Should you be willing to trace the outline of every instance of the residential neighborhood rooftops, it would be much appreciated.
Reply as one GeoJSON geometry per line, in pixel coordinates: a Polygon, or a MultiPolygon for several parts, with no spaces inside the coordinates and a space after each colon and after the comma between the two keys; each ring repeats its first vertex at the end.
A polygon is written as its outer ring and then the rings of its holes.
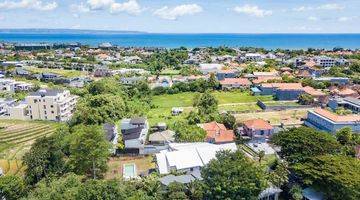
{"type": "Polygon", "coordinates": [[[315,113],[330,120],[334,122],[350,122],[359,121],[360,123],[360,115],[346,115],[344,116],[338,115],[329,111],[324,109],[319,108],[314,110],[315,113]]]}
{"type": "Polygon", "coordinates": [[[277,88],[281,90],[303,90],[303,87],[301,83],[264,83],[260,85],[265,88],[277,88]]]}
{"type": "Polygon", "coordinates": [[[228,130],[223,124],[218,123],[214,121],[215,122],[213,122],[202,124],[197,125],[202,128],[206,131],[207,135],[207,137],[206,135],[208,141],[216,143],[221,143],[230,142],[234,141],[235,136],[233,131],[232,130],[228,130]]]}
{"type": "Polygon", "coordinates": [[[224,78],[226,79],[220,81],[219,80],[220,84],[225,85],[251,85],[251,83],[248,79],[244,78],[224,78]]]}
{"type": "Polygon", "coordinates": [[[266,121],[262,119],[250,119],[252,120],[248,120],[244,122],[244,125],[250,128],[256,129],[263,130],[273,129],[273,127],[266,121]]]}

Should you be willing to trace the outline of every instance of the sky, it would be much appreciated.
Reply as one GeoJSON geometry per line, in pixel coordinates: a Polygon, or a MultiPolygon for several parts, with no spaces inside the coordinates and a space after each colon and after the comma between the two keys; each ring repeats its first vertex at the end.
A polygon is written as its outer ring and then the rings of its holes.
{"type": "Polygon", "coordinates": [[[49,28],[54,29],[58,28],[81,29],[109,30],[142,31],[156,33],[360,33],[360,0],[72,0],[0,0],[0,28],[49,28]]]}

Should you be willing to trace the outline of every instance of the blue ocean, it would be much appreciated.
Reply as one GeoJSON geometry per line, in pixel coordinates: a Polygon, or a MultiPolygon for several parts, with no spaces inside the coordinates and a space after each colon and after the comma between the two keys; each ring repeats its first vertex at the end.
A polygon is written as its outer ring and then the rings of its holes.
{"type": "Polygon", "coordinates": [[[104,42],[109,42],[115,45],[127,47],[160,47],[171,48],[183,46],[188,47],[215,47],[219,46],[240,47],[260,47],[268,49],[275,49],[279,48],[286,49],[299,49],[316,48],[331,49],[335,47],[339,47],[353,49],[360,49],[360,34],[166,34],[144,33],[109,34],[74,34],[70,33],[58,34],[50,34],[44,33],[38,34],[16,33],[0,33],[0,41],[23,43],[38,43],[42,42],[51,43],[67,43],[78,42],[89,45],[94,46],[104,42]]]}

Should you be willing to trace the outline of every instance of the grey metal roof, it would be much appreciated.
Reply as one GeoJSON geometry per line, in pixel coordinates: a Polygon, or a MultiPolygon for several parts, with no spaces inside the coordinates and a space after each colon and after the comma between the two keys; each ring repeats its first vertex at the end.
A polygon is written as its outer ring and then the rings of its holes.
{"type": "Polygon", "coordinates": [[[135,127],[137,128],[125,129],[121,130],[122,134],[122,137],[124,141],[126,140],[130,140],[135,139],[140,137],[142,129],[144,128],[142,127],[135,127]]]}
{"type": "Polygon", "coordinates": [[[114,131],[115,129],[115,125],[109,123],[105,123],[103,126],[103,128],[105,132],[105,136],[108,142],[109,141],[113,141],[116,135],[116,132],[114,131]]]}
{"type": "Polygon", "coordinates": [[[360,106],[360,99],[357,99],[352,97],[348,97],[344,99],[344,100],[353,104],[358,105],[360,106]]]}
{"type": "Polygon", "coordinates": [[[131,124],[145,124],[146,120],[146,118],[140,117],[135,117],[137,118],[132,118],[130,121],[131,124]]]}

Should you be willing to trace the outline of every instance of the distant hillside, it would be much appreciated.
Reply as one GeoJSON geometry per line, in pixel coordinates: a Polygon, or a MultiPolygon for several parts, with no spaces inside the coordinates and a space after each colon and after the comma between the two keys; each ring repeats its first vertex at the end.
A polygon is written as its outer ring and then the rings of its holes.
{"type": "Polygon", "coordinates": [[[144,33],[146,32],[134,31],[124,31],[104,30],[91,30],[71,29],[0,29],[0,33],[7,33],[26,34],[135,34],[144,33]]]}

